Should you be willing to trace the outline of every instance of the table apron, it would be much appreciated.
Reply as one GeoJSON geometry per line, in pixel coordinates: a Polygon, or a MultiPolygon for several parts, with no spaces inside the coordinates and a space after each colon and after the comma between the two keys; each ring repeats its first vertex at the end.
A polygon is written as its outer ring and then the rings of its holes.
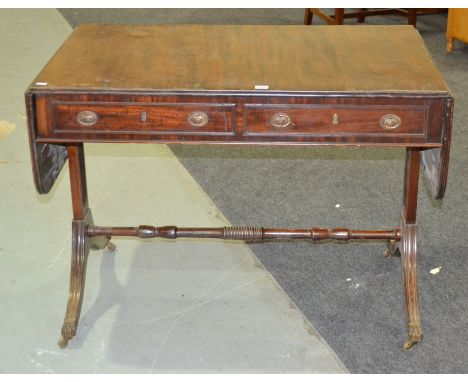
{"type": "Polygon", "coordinates": [[[420,147],[440,147],[442,143],[445,98],[369,97],[304,97],[172,96],[104,95],[100,96],[51,94],[36,96],[37,128],[37,141],[44,143],[105,142],[215,143],[220,144],[245,144],[360,145],[420,147]]]}

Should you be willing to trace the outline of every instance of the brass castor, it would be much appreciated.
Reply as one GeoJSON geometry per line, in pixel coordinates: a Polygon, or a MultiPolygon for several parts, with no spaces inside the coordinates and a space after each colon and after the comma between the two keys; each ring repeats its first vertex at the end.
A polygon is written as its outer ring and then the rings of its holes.
{"type": "Polygon", "coordinates": [[[109,242],[106,247],[106,250],[109,252],[114,252],[116,249],[116,245],[114,244],[115,243],[109,242]]]}
{"type": "Polygon", "coordinates": [[[392,239],[391,239],[387,241],[387,249],[384,253],[384,255],[385,257],[400,256],[400,252],[397,241],[392,239]]]}

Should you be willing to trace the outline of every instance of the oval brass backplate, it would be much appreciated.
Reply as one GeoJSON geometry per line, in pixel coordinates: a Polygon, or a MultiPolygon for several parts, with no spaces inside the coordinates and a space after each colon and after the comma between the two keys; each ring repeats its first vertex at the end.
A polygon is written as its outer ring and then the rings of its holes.
{"type": "Polygon", "coordinates": [[[91,111],[82,111],[78,113],[77,117],[77,121],[80,125],[85,126],[90,126],[94,125],[97,121],[98,120],[98,116],[95,112],[91,111]]]}
{"type": "Polygon", "coordinates": [[[277,128],[287,128],[291,126],[292,125],[292,121],[289,115],[285,113],[275,113],[270,119],[270,123],[272,127],[277,128]]]}
{"type": "Polygon", "coordinates": [[[187,119],[191,126],[196,127],[201,127],[205,126],[208,122],[209,119],[207,113],[200,111],[195,111],[190,114],[187,119]]]}
{"type": "Polygon", "coordinates": [[[380,120],[380,124],[381,128],[386,129],[394,129],[398,128],[401,124],[401,118],[398,116],[394,114],[388,114],[383,116],[380,120]]]}

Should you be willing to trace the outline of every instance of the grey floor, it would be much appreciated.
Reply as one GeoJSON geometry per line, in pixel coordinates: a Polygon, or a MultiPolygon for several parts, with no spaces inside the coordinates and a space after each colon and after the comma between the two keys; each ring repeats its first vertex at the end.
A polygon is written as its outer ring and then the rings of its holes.
{"type": "MultiPolygon", "coordinates": [[[[116,256],[96,252],[90,259],[81,331],[66,351],[59,351],[55,344],[65,303],[68,266],[70,204],[66,170],[49,197],[38,197],[34,192],[28,157],[22,91],[71,29],[56,11],[1,11],[0,31],[2,53],[0,63],[7,84],[0,93],[0,183],[2,220],[11,223],[0,227],[1,300],[9,314],[1,316],[0,372],[341,372],[368,373],[466,373],[468,369],[468,285],[466,277],[468,246],[463,224],[468,213],[466,176],[468,47],[458,42],[452,55],[445,52],[445,16],[439,15],[420,18],[417,26],[456,97],[455,116],[449,185],[444,203],[431,202],[422,179],[419,200],[420,249],[419,266],[424,341],[409,352],[401,350],[406,334],[399,260],[383,258],[383,243],[328,244],[284,243],[255,244],[251,246],[193,242],[167,243],[120,240],[116,256]],[[25,235],[24,225],[37,228],[25,235]],[[440,267],[440,273],[432,275],[429,270],[440,267]],[[38,224],[45,216],[48,224],[38,224]]],[[[347,226],[357,228],[392,227],[397,223],[402,188],[403,150],[395,149],[230,148],[167,146],[129,147],[125,154],[113,145],[93,145],[87,146],[90,195],[96,221],[119,224],[162,223],[211,224],[226,223],[273,226],[347,226]],[[157,187],[164,197],[158,204],[143,203],[157,187]],[[118,206],[113,202],[130,193],[139,195],[134,202],[118,206]],[[163,184],[142,183],[141,178],[165,179],[163,184]],[[141,175],[141,161],[153,170],[141,175]],[[108,188],[108,178],[116,184],[108,188]]],[[[81,22],[302,24],[302,9],[236,10],[167,9],[143,10],[94,10],[68,9],[59,11],[73,28],[81,22]]],[[[398,17],[369,18],[368,23],[403,23],[398,17]]]]}

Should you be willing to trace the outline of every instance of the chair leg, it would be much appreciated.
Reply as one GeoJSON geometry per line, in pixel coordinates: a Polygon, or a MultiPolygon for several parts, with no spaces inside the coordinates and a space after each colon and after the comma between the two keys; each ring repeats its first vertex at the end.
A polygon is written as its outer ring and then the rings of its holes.
{"type": "Polygon", "coordinates": [[[304,18],[304,25],[311,25],[312,23],[313,14],[310,9],[311,8],[307,8],[305,9],[304,18]]]}
{"type": "Polygon", "coordinates": [[[410,8],[408,11],[408,25],[412,25],[415,27],[416,27],[417,15],[417,9],[415,8],[410,8]]]}
{"type": "Polygon", "coordinates": [[[338,25],[343,25],[344,19],[344,8],[336,8],[335,11],[335,24],[338,25]]]}
{"type": "Polygon", "coordinates": [[[363,8],[359,9],[358,13],[359,13],[357,17],[357,22],[359,23],[363,23],[365,20],[365,13],[367,10],[367,8],[363,8]]]}
{"type": "Polygon", "coordinates": [[[454,45],[454,38],[450,36],[447,36],[447,40],[446,49],[449,53],[453,51],[454,45]]]}

